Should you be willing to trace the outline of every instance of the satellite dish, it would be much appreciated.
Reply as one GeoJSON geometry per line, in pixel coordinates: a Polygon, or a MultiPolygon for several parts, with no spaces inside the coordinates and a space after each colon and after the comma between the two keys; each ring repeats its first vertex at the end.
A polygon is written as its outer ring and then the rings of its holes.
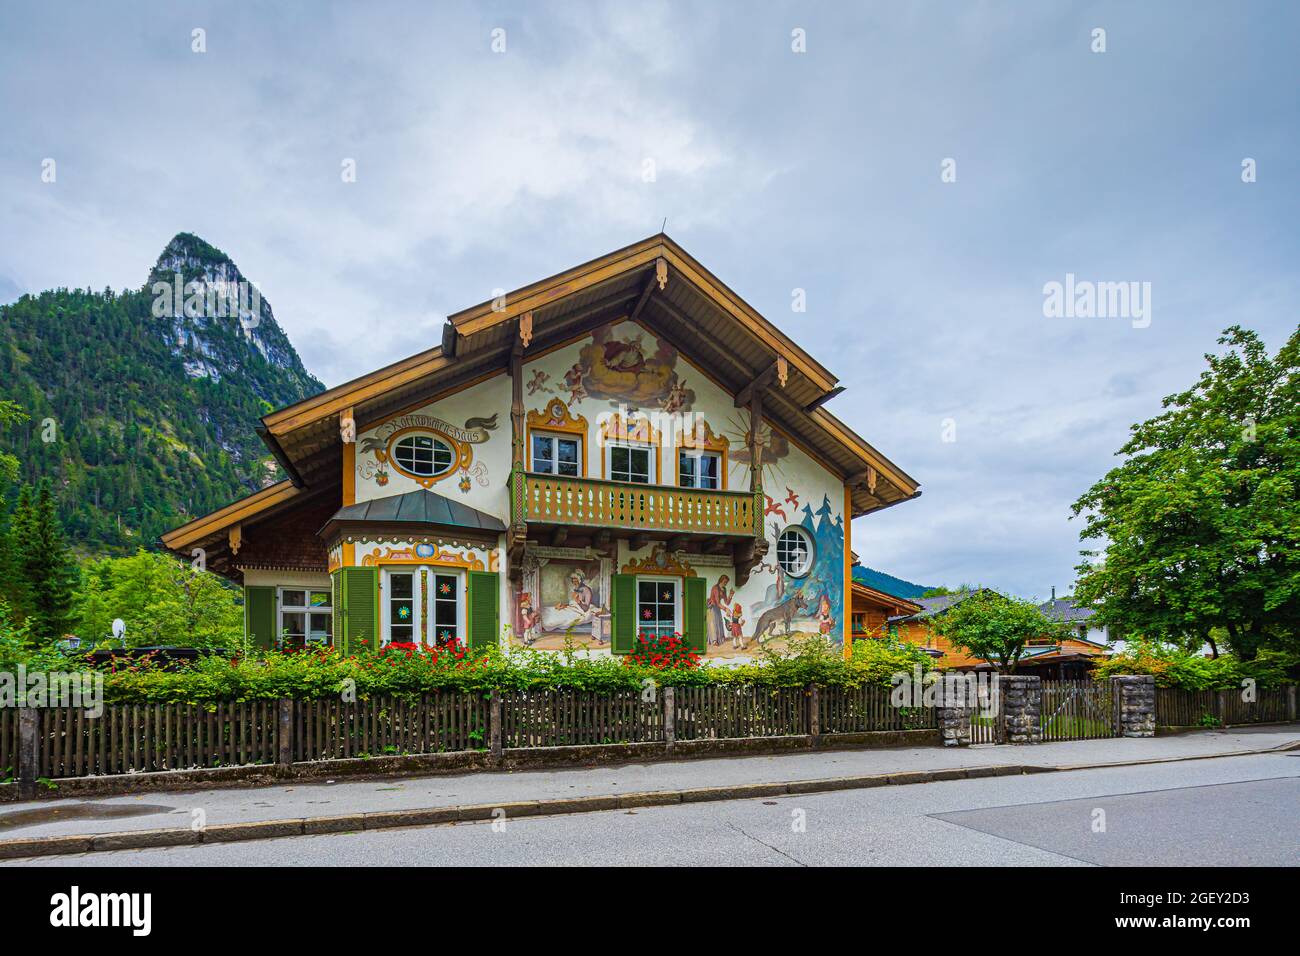
{"type": "Polygon", "coordinates": [[[114,638],[118,639],[122,639],[125,633],[126,628],[125,623],[122,619],[118,618],[112,622],[112,633],[114,638]]]}

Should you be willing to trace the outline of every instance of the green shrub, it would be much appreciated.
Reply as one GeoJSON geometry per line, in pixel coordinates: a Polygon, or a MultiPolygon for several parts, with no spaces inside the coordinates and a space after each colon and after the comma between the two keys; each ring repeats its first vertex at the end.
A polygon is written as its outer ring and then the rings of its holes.
{"type": "Polygon", "coordinates": [[[108,703],[151,703],[334,697],[351,688],[359,699],[384,693],[408,698],[436,690],[477,691],[564,688],[604,692],[641,689],[647,680],[664,685],[753,684],[767,686],[803,686],[810,683],[845,686],[872,684],[889,688],[892,673],[933,666],[930,657],[911,645],[884,641],[857,641],[852,658],[844,659],[840,648],[818,635],[792,641],[786,652],[765,654],[757,662],[735,665],[657,667],[620,657],[586,657],[573,650],[558,653],[519,648],[468,651],[462,648],[428,650],[411,645],[391,646],[349,657],[330,647],[266,653],[244,658],[214,654],[167,670],[148,659],[104,665],[105,693],[108,703]]]}
{"type": "Polygon", "coordinates": [[[1253,661],[1241,661],[1230,655],[1208,658],[1166,645],[1140,641],[1094,667],[1093,678],[1103,681],[1113,676],[1129,674],[1154,676],[1157,687],[1174,687],[1189,690],[1218,690],[1240,688],[1243,679],[1254,679],[1260,688],[1273,688],[1295,681],[1287,675],[1296,667],[1296,657],[1274,651],[1261,651],[1253,661]]]}

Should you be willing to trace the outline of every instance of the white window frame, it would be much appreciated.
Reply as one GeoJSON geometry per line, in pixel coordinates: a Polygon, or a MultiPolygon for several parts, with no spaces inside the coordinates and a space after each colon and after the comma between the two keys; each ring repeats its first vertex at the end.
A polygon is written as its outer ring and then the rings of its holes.
{"type": "Polygon", "coordinates": [[[637,640],[645,632],[644,621],[641,615],[640,587],[642,582],[658,584],[672,584],[674,588],[674,617],[673,626],[669,634],[675,633],[679,635],[683,634],[683,615],[682,604],[684,587],[682,578],[676,577],[650,576],[638,576],[635,578],[636,588],[635,612],[637,624],[635,636],[637,640]]]}
{"type": "Polygon", "coordinates": [[[803,527],[799,525],[790,525],[781,531],[777,537],[775,558],[783,573],[793,578],[804,578],[810,573],[816,560],[816,542],[814,537],[803,527]],[[802,571],[796,572],[788,570],[781,561],[780,539],[792,532],[798,534],[804,539],[808,550],[808,555],[806,564],[802,571]]]}
{"type": "Polygon", "coordinates": [[[719,452],[681,447],[678,451],[679,458],[678,467],[678,475],[681,482],[680,487],[704,490],[721,490],[723,461],[722,456],[719,452]],[[699,484],[700,476],[699,462],[705,458],[710,458],[716,461],[716,474],[713,485],[706,486],[699,484]],[[682,467],[682,461],[687,458],[695,460],[695,465],[693,478],[694,484],[685,484],[687,476],[682,467]]]}
{"type": "Polygon", "coordinates": [[[306,586],[286,585],[277,587],[276,603],[277,609],[277,623],[276,640],[277,644],[282,640],[286,629],[284,619],[286,614],[304,614],[304,625],[303,646],[314,644],[332,645],[334,641],[333,626],[332,588],[328,586],[306,586]],[[311,618],[312,614],[323,614],[329,622],[330,636],[325,642],[311,639],[311,618]],[[287,605],[284,598],[285,592],[302,591],[307,605],[287,605]],[[310,596],[313,591],[330,595],[329,603],[323,606],[310,606],[310,596]]]}
{"type": "MultiPolygon", "coordinates": [[[[412,605],[413,609],[411,643],[431,645],[438,643],[434,627],[437,592],[436,575],[455,577],[454,591],[457,607],[457,640],[463,645],[467,643],[467,575],[463,568],[432,565],[394,565],[383,567],[380,584],[381,618],[381,647],[392,643],[392,631],[391,580],[393,575],[411,574],[413,581],[412,605]],[[419,593],[421,572],[428,572],[429,592],[421,602],[419,593]],[[427,619],[430,625],[429,642],[425,641],[423,623],[427,619]]],[[[403,626],[407,622],[397,622],[403,626]]]]}
{"type": "Polygon", "coordinates": [[[654,485],[657,472],[656,446],[649,443],[630,442],[618,441],[605,444],[605,473],[609,480],[624,483],[654,485]],[[625,448],[634,451],[645,451],[647,456],[646,482],[633,481],[626,478],[616,478],[613,473],[612,456],[614,448],[625,448]]]}
{"type": "Polygon", "coordinates": [[[540,474],[551,474],[560,477],[582,477],[584,473],[583,468],[584,453],[583,440],[580,435],[537,430],[530,432],[530,471],[540,474]],[[570,475],[560,472],[559,467],[561,463],[558,456],[559,444],[563,441],[573,442],[578,449],[573,465],[576,470],[570,475]],[[553,441],[553,457],[539,459],[534,442],[538,439],[553,441]],[[540,460],[553,467],[553,471],[543,471],[537,467],[540,460]]]}
{"type": "Polygon", "coordinates": [[[467,645],[467,576],[462,569],[439,567],[428,567],[430,590],[428,598],[428,606],[425,610],[429,615],[429,634],[432,644],[440,643],[436,620],[436,607],[439,600],[436,577],[440,575],[453,578],[453,592],[456,608],[455,639],[463,645],[467,645]]]}
{"type": "Polygon", "coordinates": [[[423,478],[430,478],[442,476],[455,469],[457,461],[457,452],[454,446],[435,433],[417,433],[404,435],[395,442],[392,447],[392,455],[395,465],[405,472],[423,478]],[[420,438],[429,438],[433,443],[429,465],[434,469],[427,473],[419,471],[414,467],[416,463],[413,459],[409,465],[398,458],[400,446],[405,442],[409,441],[413,442],[420,438]],[[439,471],[436,466],[438,446],[442,446],[450,456],[447,466],[439,471]]]}

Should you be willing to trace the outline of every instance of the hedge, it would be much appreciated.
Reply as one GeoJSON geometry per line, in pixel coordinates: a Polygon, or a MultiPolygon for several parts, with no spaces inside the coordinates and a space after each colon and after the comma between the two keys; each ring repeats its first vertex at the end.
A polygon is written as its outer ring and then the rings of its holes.
{"type": "MultiPolygon", "coordinates": [[[[214,701],[335,697],[350,686],[359,699],[382,693],[409,698],[440,689],[471,691],[560,688],[602,691],[641,689],[647,679],[663,685],[750,684],[777,687],[802,686],[812,683],[835,686],[890,685],[891,674],[933,667],[930,657],[911,645],[880,641],[856,641],[852,658],[845,660],[840,649],[819,637],[797,640],[785,655],[766,654],[756,663],[658,668],[627,659],[529,650],[429,651],[410,646],[389,647],[346,657],[331,647],[292,652],[271,652],[243,659],[214,655],[167,669],[147,660],[103,665],[107,703],[197,703],[214,701]]],[[[44,669],[86,670],[84,660],[70,656],[59,666],[45,654],[39,662],[44,669]]]]}

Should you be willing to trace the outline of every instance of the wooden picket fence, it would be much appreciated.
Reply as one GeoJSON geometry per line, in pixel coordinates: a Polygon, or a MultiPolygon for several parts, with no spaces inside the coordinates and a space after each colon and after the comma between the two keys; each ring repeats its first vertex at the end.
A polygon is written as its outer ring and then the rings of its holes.
{"type": "Polygon", "coordinates": [[[1156,688],[1156,720],[1158,725],[1186,727],[1204,726],[1211,722],[1204,718],[1218,720],[1219,696],[1217,691],[1209,690],[1193,691],[1180,688],[1156,688]]]}
{"type": "Polygon", "coordinates": [[[1042,692],[1040,718],[1043,741],[1098,739],[1119,736],[1120,728],[1110,681],[1079,680],[1042,681],[1042,692]]]}
{"type": "Polygon", "coordinates": [[[809,691],[804,688],[766,687],[743,685],[711,685],[707,686],[675,688],[674,722],[676,739],[687,740],[804,735],[809,733],[809,691]]]}
{"type": "Polygon", "coordinates": [[[657,695],[648,698],[636,691],[605,693],[567,689],[508,692],[502,696],[502,746],[512,748],[664,741],[664,709],[657,695]]]}
{"type": "Polygon", "coordinates": [[[894,707],[891,701],[891,689],[870,685],[857,687],[819,687],[819,732],[833,734],[878,731],[932,729],[937,729],[937,717],[934,707],[894,707]]]}
{"type": "Polygon", "coordinates": [[[0,782],[16,775],[18,747],[18,711],[13,708],[0,708],[0,782]]]}
{"type": "Polygon", "coordinates": [[[489,697],[483,693],[435,692],[414,700],[380,696],[357,702],[345,702],[335,699],[294,701],[292,705],[292,760],[302,761],[461,751],[486,748],[489,744],[489,697]]]}
{"type": "Polygon", "coordinates": [[[105,705],[102,716],[90,717],[80,708],[42,708],[37,746],[38,776],[53,778],[254,764],[275,762],[278,751],[278,702],[277,701],[221,702],[210,710],[199,705],[175,704],[105,705]]]}
{"type": "Polygon", "coordinates": [[[1255,701],[1244,700],[1242,689],[1222,691],[1206,690],[1194,691],[1177,688],[1156,688],[1156,723],[1168,727],[1227,726],[1295,720],[1295,687],[1284,686],[1270,689],[1257,689],[1255,701]]]}
{"type": "MultiPolygon", "coordinates": [[[[933,708],[896,709],[889,704],[889,690],[877,688],[763,687],[744,685],[715,685],[604,693],[567,689],[469,693],[445,691],[410,699],[379,695],[356,703],[336,699],[221,702],[210,704],[117,704],[105,706],[99,718],[76,708],[37,708],[34,768],[25,768],[24,779],[57,778],[493,749],[796,736],[815,732],[828,735],[878,730],[935,729],[937,725],[933,708]]],[[[19,775],[19,710],[0,707],[0,780],[19,775]]]]}

